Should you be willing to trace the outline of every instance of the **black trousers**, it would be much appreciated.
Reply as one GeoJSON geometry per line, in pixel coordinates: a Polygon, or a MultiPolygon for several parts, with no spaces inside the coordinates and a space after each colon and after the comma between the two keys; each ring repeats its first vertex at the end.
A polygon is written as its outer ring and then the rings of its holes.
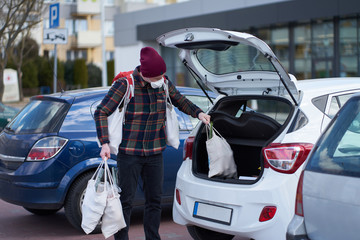
{"type": "Polygon", "coordinates": [[[123,209],[124,216],[127,227],[121,230],[114,235],[115,240],[129,240],[128,233],[130,224],[130,220],[132,208],[132,204],[137,188],[137,184],[140,175],[143,182],[143,187],[145,195],[144,217],[143,218],[144,229],[146,240],[153,240],[160,239],[159,229],[161,218],[161,199],[163,183],[163,158],[162,154],[150,156],[137,156],[121,154],[119,153],[117,157],[118,175],[118,182],[121,189],[120,197],[123,209]]]}

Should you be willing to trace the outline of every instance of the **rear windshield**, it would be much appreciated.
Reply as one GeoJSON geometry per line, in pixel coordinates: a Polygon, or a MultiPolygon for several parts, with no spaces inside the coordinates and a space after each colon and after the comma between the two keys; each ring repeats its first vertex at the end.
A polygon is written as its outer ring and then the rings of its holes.
{"type": "Polygon", "coordinates": [[[9,131],[22,134],[37,133],[45,133],[56,132],[58,131],[70,105],[68,103],[56,101],[44,100],[33,100],[26,106],[24,108],[11,123],[5,130],[9,131]]]}
{"type": "Polygon", "coordinates": [[[360,105],[359,101],[350,101],[346,108],[345,107],[336,120],[323,135],[317,144],[317,149],[313,153],[306,168],[309,170],[339,175],[355,176],[360,177],[360,105]]]}
{"type": "Polygon", "coordinates": [[[209,49],[199,49],[196,54],[199,61],[206,70],[214,74],[218,75],[231,73],[235,72],[252,71],[275,71],[275,69],[269,60],[257,49],[253,47],[241,44],[235,46],[231,46],[221,51],[209,49]]]}

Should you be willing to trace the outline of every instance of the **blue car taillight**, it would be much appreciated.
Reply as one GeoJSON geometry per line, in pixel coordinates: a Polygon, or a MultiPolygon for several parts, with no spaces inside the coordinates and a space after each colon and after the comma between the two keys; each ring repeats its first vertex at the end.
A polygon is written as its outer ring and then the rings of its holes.
{"type": "Polygon", "coordinates": [[[29,161],[41,161],[50,159],[57,155],[66,144],[68,140],[68,139],[63,138],[55,136],[51,136],[53,137],[48,137],[41,139],[38,141],[36,143],[32,148],[29,153],[26,160],[29,161]]]}

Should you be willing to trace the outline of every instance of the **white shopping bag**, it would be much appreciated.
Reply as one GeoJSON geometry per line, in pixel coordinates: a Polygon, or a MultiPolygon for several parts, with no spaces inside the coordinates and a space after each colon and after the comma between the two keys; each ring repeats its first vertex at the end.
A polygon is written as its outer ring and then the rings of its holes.
{"type": "MultiPolygon", "coordinates": [[[[84,198],[82,205],[82,221],[81,226],[85,233],[88,234],[92,232],[99,223],[104,211],[106,205],[107,195],[107,187],[101,179],[102,171],[105,161],[103,160],[97,169],[92,177],[88,182],[84,198]]],[[[106,178],[106,171],[104,171],[106,178]]]]}
{"type": "Polygon", "coordinates": [[[233,152],[230,146],[224,138],[219,134],[217,130],[208,124],[206,125],[207,137],[206,146],[209,159],[209,168],[208,177],[210,178],[215,176],[219,177],[230,178],[237,178],[237,167],[234,161],[233,152]]]}
{"type": "Polygon", "coordinates": [[[166,141],[167,145],[174,147],[177,150],[180,144],[179,135],[179,125],[177,115],[173,105],[172,105],[168,90],[168,85],[167,83],[163,86],[165,86],[166,96],[166,121],[165,125],[166,137],[166,141]]]}
{"type": "Polygon", "coordinates": [[[123,127],[126,109],[129,102],[134,95],[133,76],[132,78],[132,74],[127,81],[127,89],[125,93],[116,110],[109,116],[108,117],[108,130],[109,138],[110,144],[109,142],[110,152],[113,154],[117,155],[119,146],[120,145],[122,141],[123,127]],[[120,109],[121,104],[124,106],[120,109]]]}
{"type": "Polygon", "coordinates": [[[107,238],[113,235],[126,226],[123,214],[122,206],[118,189],[113,180],[114,180],[106,162],[105,164],[105,171],[107,171],[108,180],[109,186],[107,190],[107,196],[106,205],[102,219],[102,223],[101,228],[103,234],[105,238],[107,238]]]}

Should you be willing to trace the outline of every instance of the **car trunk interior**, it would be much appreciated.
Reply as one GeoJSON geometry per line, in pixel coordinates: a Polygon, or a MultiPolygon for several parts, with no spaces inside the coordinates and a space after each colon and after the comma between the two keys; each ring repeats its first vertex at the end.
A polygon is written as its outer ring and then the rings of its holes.
{"type": "MultiPolygon", "coordinates": [[[[237,169],[237,178],[228,179],[225,177],[212,177],[211,179],[215,180],[240,183],[244,181],[251,182],[255,181],[262,175],[263,165],[262,148],[266,146],[276,138],[289,121],[289,117],[293,111],[293,107],[291,103],[283,98],[264,96],[248,96],[244,97],[234,96],[221,98],[209,113],[214,127],[227,141],[230,145],[233,151],[234,159],[237,169]]],[[[204,178],[208,178],[209,167],[208,158],[206,147],[207,136],[205,126],[202,126],[196,137],[194,145],[193,160],[193,171],[196,176],[204,178]]]]}

